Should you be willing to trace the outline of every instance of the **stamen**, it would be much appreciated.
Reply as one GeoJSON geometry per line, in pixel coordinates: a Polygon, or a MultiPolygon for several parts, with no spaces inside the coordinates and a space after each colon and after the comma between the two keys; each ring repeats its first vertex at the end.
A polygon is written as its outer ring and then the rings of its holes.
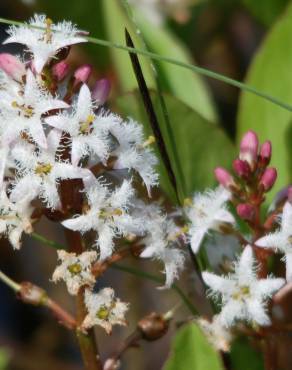
{"type": "Polygon", "coordinates": [[[81,122],[80,123],[80,132],[83,134],[85,134],[89,133],[90,129],[90,127],[94,121],[95,117],[93,114],[89,114],[86,120],[87,121],[81,122]]]}

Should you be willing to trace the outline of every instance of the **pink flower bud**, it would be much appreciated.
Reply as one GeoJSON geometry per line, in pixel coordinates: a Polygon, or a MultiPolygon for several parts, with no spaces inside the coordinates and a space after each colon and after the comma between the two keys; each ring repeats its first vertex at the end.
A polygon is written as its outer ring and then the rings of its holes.
{"type": "Polygon", "coordinates": [[[96,81],[92,91],[92,99],[96,101],[98,105],[103,105],[107,99],[109,95],[111,87],[110,81],[107,79],[103,79],[96,81]]]}
{"type": "Polygon", "coordinates": [[[275,168],[271,167],[269,168],[267,168],[264,172],[259,183],[259,184],[263,186],[265,191],[267,191],[271,189],[275,182],[277,177],[277,171],[275,168]]]}
{"type": "Polygon", "coordinates": [[[272,145],[270,141],[265,141],[262,145],[260,151],[260,155],[261,159],[266,163],[264,164],[268,164],[270,161],[272,153],[272,145]]]}
{"type": "Polygon", "coordinates": [[[253,219],[255,212],[254,206],[253,206],[249,204],[239,204],[236,208],[236,209],[238,216],[244,220],[248,220],[250,221],[253,219]]]}
{"type": "Polygon", "coordinates": [[[80,82],[84,83],[88,80],[90,75],[92,71],[92,66],[88,64],[84,64],[77,69],[76,70],[74,74],[75,79],[77,83],[80,82]]]}
{"type": "Polygon", "coordinates": [[[69,64],[64,61],[61,61],[53,66],[52,71],[53,76],[55,77],[58,82],[62,81],[68,74],[69,70],[69,64]]]}
{"type": "Polygon", "coordinates": [[[235,185],[233,178],[228,171],[221,167],[217,167],[214,172],[217,180],[223,187],[228,188],[235,185]]]}
{"type": "Polygon", "coordinates": [[[258,150],[258,145],[259,143],[257,135],[255,132],[250,130],[243,137],[240,144],[240,152],[239,159],[247,161],[250,165],[253,170],[254,169],[257,158],[258,150]]]}
{"type": "Polygon", "coordinates": [[[292,187],[291,184],[288,188],[287,195],[288,200],[291,204],[292,202],[292,187]]]}
{"type": "Polygon", "coordinates": [[[0,69],[1,69],[8,75],[12,78],[17,81],[22,81],[22,77],[26,74],[26,72],[24,64],[19,61],[19,59],[12,55],[7,53],[1,53],[0,56],[0,69]]]}
{"type": "Polygon", "coordinates": [[[249,166],[247,162],[245,161],[239,160],[241,159],[237,159],[233,161],[233,168],[236,174],[240,177],[246,178],[250,175],[251,171],[249,166]]]}

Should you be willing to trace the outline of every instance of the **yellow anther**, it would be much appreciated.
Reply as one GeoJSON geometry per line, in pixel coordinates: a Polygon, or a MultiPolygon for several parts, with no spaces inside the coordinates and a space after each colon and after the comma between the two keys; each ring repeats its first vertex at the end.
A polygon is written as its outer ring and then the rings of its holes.
{"type": "Polygon", "coordinates": [[[115,216],[120,216],[124,213],[123,212],[121,209],[117,208],[118,209],[108,210],[110,211],[104,210],[104,209],[99,212],[99,217],[103,218],[107,218],[115,216]]]}
{"type": "Polygon", "coordinates": [[[241,300],[250,295],[250,290],[249,286],[240,286],[238,290],[232,294],[232,298],[236,300],[241,300]]]}
{"type": "Polygon", "coordinates": [[[170,241],[174,241],[182,235],[186,233],[187,231],[188,233],[189,227],[186,225],[184,226],[178,230],[175,234],[169,236],[168,239],[170,241]]]}
{"type": "Polygon", "coordinates": [[[193,203],[191,198],[185,198],[183,202],[183,205],[186,207],[191,207],[193,203]]]}
{"type": "Polygon", "coordinates": [[[48,43],[50,43],[52,39],[52,31],[51,27],[53,23],[52,19],[48,18],[47,17],[45,21],[46,25],[45,36],[45,41],[48,43]]]}
{"type": "Polygon", "coordinates": [[[29,118],[33,116],[34,112],[33,108],[30,106],[20,105],[16,102],[18,101],[12,101],[11,106],[14,108],[19,109],[20,112],[23,112],[23,115],[27,118],[29,118]]]}
{"type": "Polygon", "coordinates": [[[110,311],[105,307],[101,307],[96,314],[97,318],[101,320],[105,320],[108,319],[109,315],[110,315],[110,311]]]}
{"type": "Polygon", "coordinates": [[[146,141],[142,144],[143,149],[144,148],[151,145],[155,143],[156,140],[154,136],[152,135],[150,135],[146,141]]]}
{"type": "Polygon", "coordinates": [[[49,164],[40,163],[35,169],[35,173],[39,175],[46,175],[50,173],[52,169],[52,165],[48,163],[49,164]]]}
{"type": "Polygon", "coordinates": [[[11,106],[14,108],[19,108],[20,107],[16,101],[12,101],[11,106]]]}
{"type": "Polygon", "coordinates": [[[80,264],[76,263],[74,264],[73,264],[69,266],[68,267],[69,272],[73,275],[75,275],[80,274],[80,273],[82,270],[82,266],[80,264]]]}
{"type": "Polygon", "coordinates": [[[80,132],[84,134],[88,133],[91,125],[94,121],[95,117],[93,114],[89,114],[85,121],[84,122],[80,122],[80,132]]]}

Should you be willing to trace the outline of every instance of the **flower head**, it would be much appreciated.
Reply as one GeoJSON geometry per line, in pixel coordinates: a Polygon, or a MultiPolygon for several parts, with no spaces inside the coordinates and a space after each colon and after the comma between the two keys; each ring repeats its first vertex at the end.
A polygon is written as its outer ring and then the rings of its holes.
{"type": "Polygon", "coordinates": [[[33,145],[26,143],[21,143],[15,146],[12,151],[12,156],[15,162],[19,177],[15,180],[15,185],[11,192],[11,199],[16,202],[24,199],[31,200],[38,196],[42,198],[49,208],[59,208],[61,207],[58,191],[58,184],[60,179],[66,179],[81,178],[84,182],[91,181],[94,176],[89,170],[78,167],[74,167],[70,164],[62,161],[56,157],[56,152],[58,148],[61,134],[62,133],[52,129],[47,138],[48,145],[47,149],[41,149],[37,151],[33,145]]]}
{"type": "Polygon", "coordinates": [[[205,235],[210,229],[214,230],[218,230],[220,226],[225,223],[235,223],[235,220],[231,213],[227,209],[225,204],[230,198],[230,193],[222,187],[218,187],[213,191],[207,191],[202,194],[195,194],[192,205],[186,208],[187,215],[191,222],[189,233],[191,241],[191,246],[194,253],[198,252],[201,243],[205,235]]]}
{"type": "Polygon", "coordinates": [[[47,18],[44,14],[36,14],[34,17],[30,19],[29,23],[21,26],[11,26],[8,31],[9,37],[4,42],[4,44],[9,43],[20,43],[26,45],[31,53],[33,54],[35,68],[37,73],[41,72],[45,64],[53,57],[54,57],[58,50],[67,46],[78,43],[86,42],[85,38],[81,36],[81,32],[70,22],[65,21],[54,24],[51,19],[47,18]]]}
{"type": "Polygon", "coordinates": [[[233,274],[225,277],[219,276],[209,272],[203,272],[202,276],[206,284],[210,287],[212,295],[215,297],[221,296],[222,300],[222,309],[219,315],[221,323],[225,326],[228,327],[234,324],[236,320],[244,320],[248,322],[254,322],[260,325],[270,325],[270,320],[266,312],[266,299],[270,297],[285,284],[285,279],[277,278],[258,279],[255,270],[255,260],[253,256],[253,252],[251,246],[246,246],[239,260],[235,266],[235,270],[233,274]]]}
{"type": "Polygon", "coordinates": [[[286,268],[286,277],[287,281],[292,281],[292,231],[291,233],[292,227],[292,204],[288,201],[284,204],[281,220],[281,224],[280,228],[273,233],[267,235],[257,240],[255,243],[258,247],[271,248],[281,252],[285,254],[286,268]]]}
{"type": "Polygon", "coordinates": [[[23,232],[27,233],[31,233],[33,229],[32,228],[31,221],[32,207],[24,200],[20,201],[16,203],[11,202],[7,196],[6,191],[2,190],[0,194],[0,234],[8,237],[8,238],[14,249],[19,249],[21,245],[21,236],[23,232]]]}
{"type": "Polygon", "coordinates": [[[0,109],[1,113],[0,118],[0,125],[2,137],[2,141],[8,144],[19,138],[21,133],[25,133],[31,137],[34,141],[37,144],[43,148],[47,148],[47,143],[43,125],[42,116],[49,111],[69,107],[66,103],[53,97],[39,85],[36,79],[30,70],[28,70],[26,76],[26,82],[23,88],[19,85],[17,90],[14,86],[0,90],[0,109]]]}
{"type": "Polygon", "coordinates": [[[58,258],[61,262],[61,265],[57,266],[53,274],[52,280],[56,282],[60,280],[64,280],[66,282],[68,290],[71,295],[76,295],[82,286],[88,286],[92,287],[95,282],[95,278],[91,271],[92,264],[96,261],[97,257],[97,253],[94,251],[84,252],[78,256],[74,253],[68,253],[61,249],[58,253],[58,258]]]}
{"type": "Polygon", "coordinates": [[[162,214],[159,208],[153,205],[143,207],[144,211],[141,216],[145,223],[146,232],[146,236],[142,239],[142,243],[145,244],[145,248],[139,256],[143,258],[153,258],[163,262],[165,267],[164,272],[166,276],[165,288],[170,288],[174,281],[178,276],[179,272],[183,269],[185,257],[184,254],[180,248],[180,243],[179,238],[184,236],[184,230],[176,225],[173,220],[162,214]]]}
{"type": "Polygon", "coordinates": [[[86,193],[88,204],[84,213],[66,221],[62,222],[64,226],[72,230],[79,231],[84,233],[90,230],[95,230],[98,234],[96,241],[96,245],[100,250],[100,259],[103,260],[111,255],[114,247],[114,238],[127,235],[133,233],[135,233],[144,228],[140,221],[133,218],[128,211],[134,194],[134,190],[130,182],[125,180],[121,186],[112,191],[106,186],[97,181],[94,185],[87,189],[86,193]]]}
{"type": "Polygon", "coordinates": [[[125,314],[128,309],[128,304],[121,301],[117,298],[115,298],[115,294],[113,289],[109,288],[104,288],[96,294],[92,292],[88,289],[85,292],[85,304],[87,308],[88,313],[84,320],[82,324],[82,328],[86,330],[96,325],[103,327],[108,334],[110,334],[112,330],[112,325],[126,325],[125,314]]]}
{"type": "MultiPolygon", "coordinates": [[[[94,113],[95,106],[92,101],[90,91],[87,85],[84,83],[80,90],[77,102],[73,107],[71,113],[65,112],[59,115],[48,117],[45,122],[57,129],[61,130],[70,134],[71,140],[71,160],[73,165],[76,166],[83,157],[90,154],[95,154],[103,161],[108,158],[109,152],[108,134],[107,136],[102,129],[98,121],[103,119],[103,117],[96,117],[94,113]]],[[[110,119],[108,116],[104,119],[110,119]]]]}

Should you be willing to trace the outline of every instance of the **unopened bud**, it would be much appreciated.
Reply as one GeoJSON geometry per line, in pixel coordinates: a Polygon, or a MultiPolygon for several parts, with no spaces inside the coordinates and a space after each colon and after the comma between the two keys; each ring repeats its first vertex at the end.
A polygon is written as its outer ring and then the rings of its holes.
{"type": "Polygon", "coordinates": [[[262,176],[260,181],[260,185],[262,185],[265,191],[269,191],[271,189],[275,182],[277,177],[277,171],[275,168],[271,167],[265,170],[262,176]]]}
{"type": "Polygon", "coordinates": [[[55,79],[59,82],[60,82],[68,75],[69,69],[69,64],[64,61],[62,61],[54,65],[52,69],[52,73],[55,79]]]}
{"type": "Polygon", "coordinates": [[[232,177],[228,171],[221,167],[217,167],[214,172],[217,180],[222,186],[226,188],[230,188],[230,186],[234,186],[235,185],[233,177],[232,177]]]}
{"type": "Polygon", "coordinates": [[[18,294],[21,300],[25,303],[38,306],[39,305],[43,304],[47,296],[46,292],[41,288],[29,282],[23,282],[19,291],[18,294]]]}
{"type": "Polygon", "coordinates": [[[252,169],[254,169],[257,158],[258,151],[258,147],[259,143],[257,134],[253,131],[249,130],[243,137],[240,144],[240,153],[239,157],[242,161],[243,160],[248,162],[252,169]]]}
{"type": "Polygon", "coordinates": [[[233,162],[233,168],[235,172],[239,177],[246,178],[250,175],[251,171],[248,163],[245,161],[239,159],[235,159],[233,162]]]}
{"type": "Polygon", "coordinates": [[[153,312],[149,315],[145,317],[138,322],[138,328],[141,332],[142,336],[143,339],[149,341],[153,341],[158,339],[165,335],[168,329],[169,325],[169,320],[165,319],[164,316],[153,312]]]}
{"type": "Polygon", "coordinates": [[[107,79],[102,79],[97,81],[96,82],[92,91],[92,99],[96,101],[98,105],[103,105],[106,101],[107,100],[111,89],[111,85],[109,80],[107,79]]]}
{"type": "Polygon", "coordinates": [[[12,78],[17,81],[22,81],[22,77],[26,74],[25,66],[24,65],[19,59],[12,55],[8,53],[1,53],[0,56],[0,69],[2,69],[6,74],[12,78]]]}
{"type": "Polygon", "coordinates": [[[249,204],[239,204],[236,208],[236,209],[238,216],[244,220],[248,220],[250,221],[253,219],[255,212],[254,206],[253,206],[249,204]]]}
{"type": "Polygon", "coordinates": [[[79,82],[84,83],[88,80],[90,75],[92,71],[92,66],[88,64],[85,64],[81,66],[75,71],[74,76],[77,83],[79,82]]]}
{"type": "Polygon", "coordinates": [[[271,158],[272,152],[272,146],[270,141],[267,141],[263,143],[260,150],[260,157],[261,159],[266,165],[269,164],[271,158]]]}
{"type": "Polygon", "coordinates": [[[289,202],[292,203],[292,186],[289,186],[287,193],[287,197],[289,202]]]}

